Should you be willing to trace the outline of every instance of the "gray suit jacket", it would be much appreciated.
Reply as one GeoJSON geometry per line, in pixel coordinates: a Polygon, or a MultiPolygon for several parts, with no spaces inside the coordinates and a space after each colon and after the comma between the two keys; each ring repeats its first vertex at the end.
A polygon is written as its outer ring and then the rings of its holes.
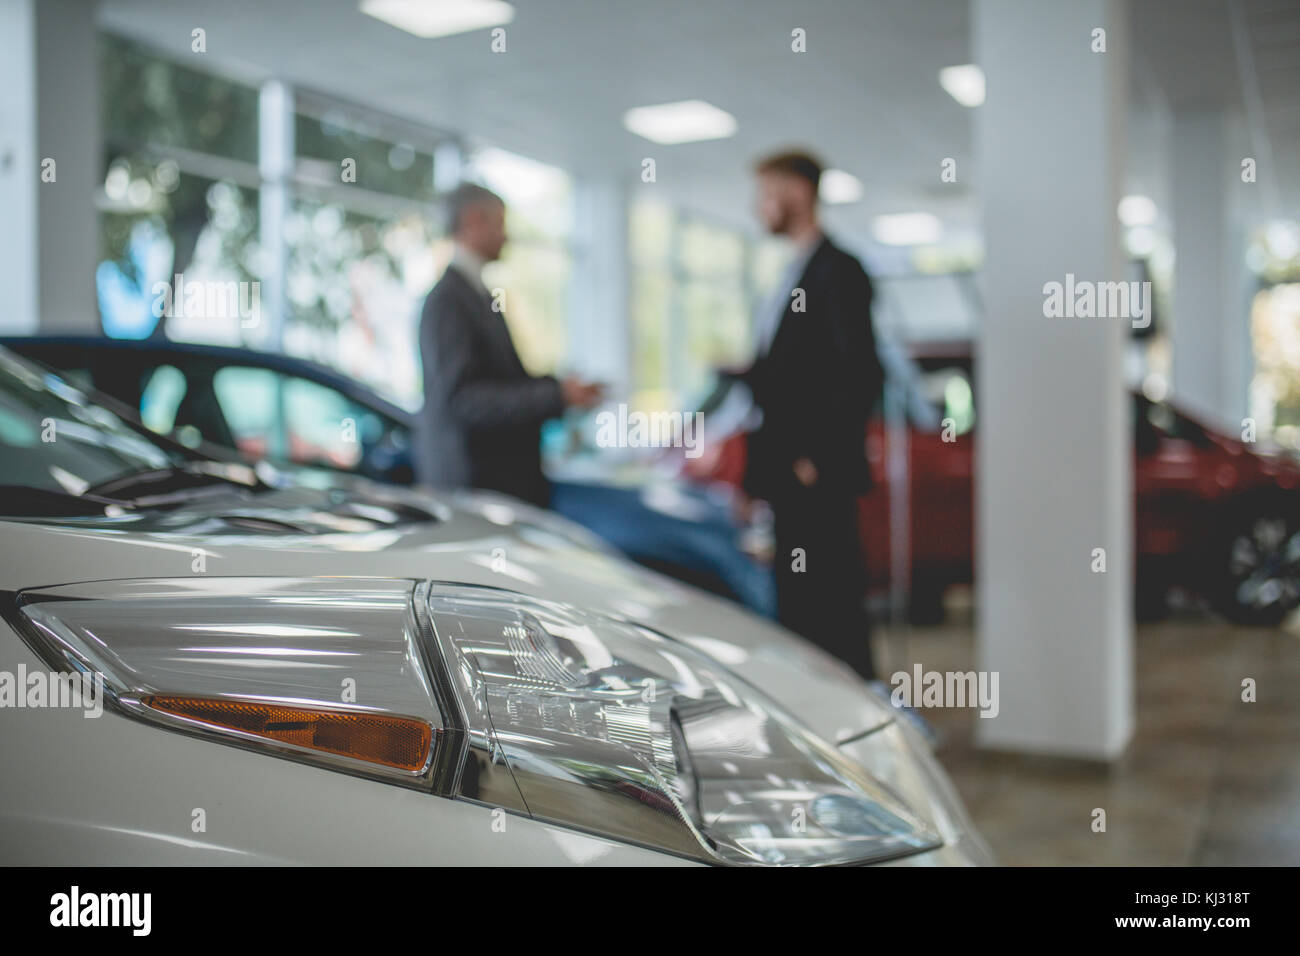
{"type": "Polygon", "coordinates": [[[543,421],[562,414],[564,405],[560,383],[552,376],[533,377],[525,370],[514,347],[503,314],[492,310],[491,299],[452,266],[428,295],[422,311],[419,334],[425,398],[416,437],[415,457],[418,480],[442,488],[475,487],[500,491],[546,507],[550,489],[541,469],[540,432],[543,421]]]}

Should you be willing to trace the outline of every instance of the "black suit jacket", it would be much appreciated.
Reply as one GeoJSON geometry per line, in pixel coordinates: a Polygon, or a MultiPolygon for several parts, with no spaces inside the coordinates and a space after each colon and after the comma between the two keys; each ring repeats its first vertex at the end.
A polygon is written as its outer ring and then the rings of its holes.
{"type": "Polygon", "coordinates": [[[546,507],[549,501],[549,485],[541,470],[540,431],[544,420],[561,415],[564,408],[561,386],[553,376],[531,376],[521,363],[502,313],[493,310],[491,298],[454,267],[449,267],[427,298],[422,311],[419,334],[425,396],[416,449],[417,474],[421,481],[443,488],[470,487],[497,490],[546,507]]]}
{"type": "Polygon", "coordinates": [[[872,290],[870,280],[858,260],[824,237],[811,256],[796,287],[803,290],[804,311],[795,311],[800,302],[793,294],[766,353],[758,356],[750,369],[742,375],[764,417],[760,427],[749,436],[745,486],[750,494],[777,504],[802,489],[794,474],[794,461],[806,457],[816,466],[819,476],[814,489],[822,493],[856,497],[872,486],[865,453],[865,427],[882,385],[883,373],[876,349],[870,313],[872,290]]]}

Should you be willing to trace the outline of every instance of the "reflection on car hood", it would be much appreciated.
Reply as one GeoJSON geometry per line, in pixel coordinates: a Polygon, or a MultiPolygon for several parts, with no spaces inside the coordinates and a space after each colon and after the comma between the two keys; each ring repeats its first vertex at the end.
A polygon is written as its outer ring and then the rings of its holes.
{"type": "Polygon", "coordinates": [[[482,493],[434,494],[350,480],[319,489],[296,484],[259,493],[205,499],[177,509],[100,517],[2,521],[5,546],[0,549],[0,587],[13,589],[104,579],[205,575],[313,575],[417,578],[504,588],[630,620],[694,645],[762,689],[832,743],[880,726],[892,718],[891,711],[844,665],[803,640],[732,603],[700,592],[633,564],[611,552],[584,529],[550,513],[504,496],[482,493]]]}

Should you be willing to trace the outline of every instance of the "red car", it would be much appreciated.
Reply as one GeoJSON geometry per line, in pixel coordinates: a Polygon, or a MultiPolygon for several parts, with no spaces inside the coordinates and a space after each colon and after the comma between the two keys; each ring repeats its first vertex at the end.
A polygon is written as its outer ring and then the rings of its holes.
{"type": "MultiPolygon", "coordinates": [[[[1300,604],[1300,464],[1277,449],[1249,443],[1219,432],[1171,405],[1133,393],[1136,550],[1135,606],[1139,617],[1149,619],[1164,613],[1168,594],[1175,586],[1203,597],[1226,616],[1243,623],[1274,625],[1300,604]]],[[[973,581],[974,387],[971,347],[964,345],[928,346],[911,354],[920,371],[922,392],[935,403],[939,418],[953,420],[949,442],[941,432],[910,425],[911,616],[915,622],[933,621],[942,618],[942,597],[949,585],[973,581]]],[[[876,486],[859,504],[861,535],[873,591],[890,586],[890,488],[883,421],[876,417],[867,428],[866,447],[876,486]]],[[[744,468],[744,435],[732,434],[710,453],[688,464],[690,477],[738,484],[744,468]]]]}

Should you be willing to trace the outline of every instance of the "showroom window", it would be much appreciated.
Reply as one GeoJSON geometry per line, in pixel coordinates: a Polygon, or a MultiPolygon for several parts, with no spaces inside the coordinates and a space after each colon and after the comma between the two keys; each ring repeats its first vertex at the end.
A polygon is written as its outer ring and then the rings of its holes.
{"type": "Polygon", "coordinates": [[[297,156],[296,177],[302,181],[331,185],[342,184],[345,165],[349,171],[350,179],[361,191],[376,192],[430,204],[435,200],[433,147],[439,138],[413,127],[402,130],[396,121],[377,122],[372,111],[351,110],[299,90],[294,119],[294,138],[297,156]]]}
{"type": "Polygon", "coordinates": [[[287,247],[283,351],[331,365],[409,408],[418,406],[421,392],[417,331],[419,308],[447,256],[435,207],[436,154],[446,138],[435,133],[300,90],[295,92],[293,182],[283,239],[287,247]]]}
{"type": "Polygon", "coordinates": [[[500,193],[509,205],[510,243],[502,260],[488,268],[484,280],[503,291],[509,325],[524,362],[537,373],[561,367],[567,346],[568,287],[573,267],[573,183],[564,171],[494,148],[468,154],[449,135],[300,89],[291,91],[293,152],[280,240],[284,258],[266,254],[261,206],[267,186],[258,149],[273,148],[258,140],[262,106],[258,87],[190,69],[125,38],[100,36],[106,151],[104,188],[100,197],[102,258],[96,277],[105,334],[125,338],[160,336],[183,341],[275,348],[338,368],[409,408],[419,407],[422,390],[417,338],[420,305],[451,257],[436,200],[463,173],[500,193]],[[237,310],[204,308],[203,297],[160,318],[158,283],[169,283],[178,302],[186,300],[173,278],[180,273],[189,288],[226,286],[255,291],[266,314],[269,291],[283,279],[283,317],[273,335],[237,310]]]}
{"type": "Polygon", "coordinates": [[[144,144],[256,164],[258,157],[258,96],[256,87],[192,69],[160,56],[139,43],[109,34],[100,34],[100,62],[105,141],[110,150],[127,151],[144,144]]]}
{"type": "Polygon", "coordinates": [[[1258,438],[1270,438],[1293,452],[1300,451],[1300,360],[1300,221],[1275,220],[1259,228],[1250,236],[1245,262],[1255,282],[1249,313],[1251,347],[1253,352],[1253,374],[1249,385],[1248,413],[1255,424],[1258,438]]]}
{"type": "Polygon", "coordinates": [[[785,255],[778,242],[752,239],[740,230],[720,225],[653,201],[635,201],[629,211],[629,245],[632,275],[630,292],[633,351],[634,403],[639,407],[669,409],[698,404],[712,384],[714,368],[743,364],[753,356],[753,310],[779,279],[785,255]]]}
{"type": "Polygon", "coordinates": [[[173,286],[176,273],[200,283],[250,283],[258,279],[256,238],[258,227],[258,97],[256,88],[197,71],[156,56],[141,45],[110,35],[100,34],[100,60],[105,147],[105,178],[99,195],[101,260],[96,272],[97,293],[104,333],[114,337],[143,338],[159,333],[188,338],[185,324],[218,341],[238,341],[238,318],[225,322],[211,321],[197,298],[176,322],[160,318],[159,282],[173,286]]]}
{"type": "Polygon", "coordinates": [[[1262,436],[1269,436],[1291,449],[1300,449],[1300,282],[1282,282],[1270,285],[1257,293],[1251,306],[1251,327],[1255,356],[1255,371],[1250,390],[1250,411],[1262,436]]]}
{"type": "Polygon", "coordinates": [[[570,281],[573,270],[573,182],[565,171],[498,148],[476,150],[468,159],[468,174],[502,196],[506,203],[509,241],[499,262],[488,265],[483,278],[490,289],[499,288],[504,295],[504,312],[516,347],[525,366],[536,375],[562,370],[570,344],[567,335],[570,281]]]}

